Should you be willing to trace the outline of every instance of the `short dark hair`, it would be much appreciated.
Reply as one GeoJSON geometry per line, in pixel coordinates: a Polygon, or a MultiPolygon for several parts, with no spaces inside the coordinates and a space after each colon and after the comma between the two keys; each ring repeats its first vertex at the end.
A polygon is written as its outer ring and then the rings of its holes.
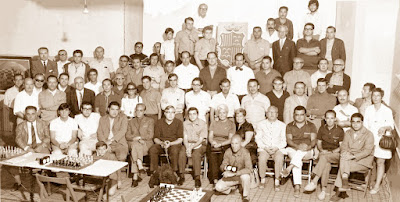
{"type": "Polygon", "coordinates": [[[133,55],[131,59],[133,60],[131,61],[135,60],[137,60],[141,61],[141,59],[139,55],[133,55]]]}
{"type": "Polygon", "coordinates": [[[207,55],[207,59],[209,55],[212,54],[214,54],[217,58],[217,53],[215,52],[208,52],[207,55]]]}
{"type": "Polygon", "coordinates": [[[152,80],[150,76],[143,76],[141,80],[144,81],[146,79],[150,81],[151,83],[152,80]]]}
{"type": "Polygon", "coordinates": [[[327,110],[325,113],[325,118],[327,114],[330,113],[334,114],[335,118],[336,116],[336,112],[333,110],[327,110]]]}
{"type": "Polygon", "coordinates": [[[244,108],[240,108],[236,110],[235,111],[235,116],[240,113],[244,114],[242,115],[245,116],[246,116],[247,113],[245,109],[244,108]]]}
{"type": "Polygon", "coordinates": [[[100,148],[101,147],[106,146],[106,149],[108,147],[106,143],[104,141],[100,141],[96,143],[96,149],[100,148]]]}
{"type": "Polygon", "coordinates": [[[61,111],[66,109],[70,110],[70,108],[69,104],[65,103],[61,103],[63,104],[59,104],[61,105],[59,106],[57,111],[61,111]]]}
{"type": "Polygon", "coordinates": [[[371,83],[365,83],[364,86],[368,86],[370,91],[371,91],[376,88],[375,84],[371,83]]]}
{"type": "Polygon", "coordinates": [[[18,73],[14,74],[14,77],[13,77],[15,81],[16,77],[21,76],[23,80],[24,78],[24,76],[22,74],[18,73]]]}
{"type": "Polygon", "coordinates": [[[279,9],[280,12],[282,9],[286,9],[284,10],[288,11],[288,7],[284,6],[281,6],[279,9]]]}
{"type": "Polygon", "coordinates": [[[303,84],[305,88],[306,86],[306,84],[304,82],[300,81],[299,81],[295,83],[294,86],[294,87],[298,84],[303,84]]]}
{"type": "Polygon", "coordinates": [[[249,79],[248,82],[248,84],[252,82],[256,82],[258,86],[259,85],[260,85],[258,80],[256,79],[249,79]]]}
{"type": "Polygon", "coordinates": [[[171,60],[169,60],[165,62],[165,66],[169,65],[170,64],[174,65],[175,67],[175,62],[171,60]]]}
{"type": "Polygon", "coordinates": [[[375,88],[372,90],[372,94],[375,92],[379,92],[381,95],[382,98],[384,95],[384,90],[380,88],[375,88]]]}
{"type": "Polygon", "coordinates": [[[61,77],[62,76],[67,76],[69,79],[69,74],[64,72],[60,74],[59,77],[60,79],[61,77]]]}
{"type": "Polygon", "coordinates": [[[159,57],[157,53],[153,53],[149,56],[149,60],[150,59],[155,56],[157,57],[157,61],[159,61],[159,57]]]}
{"type": "Polygon", "coordinates": [[[268,17],[267,22],[269,21],[273,21],[275,25],[275,19],[273,18],[269,18],[268,17]]]}
{"type": "Polygon", "coordinates": [[[83,107],[85,105],[89,105],[93,107],[93,104],[91,102],[87,101],[83,101],[81,105],[83,107]]]}
{"type": "Polygon", "coordinates": [[[267,59],[271,62],[272,62],[272,58],[269,56],[264,56],[262,59],[262,60],[267,59]]]}
{"type": "Polygon", "coordinates": [[[104,82],[109,81],[113,87],[113,83],[111,79],[107,78],[102,81],[102,85],[104,85],[104,82]]]}
{"type": "Polygon", "coordinates": [[[96,74],[97,75],[98,75],[98,71],[95,69],[94,68],[90,69],[87,73],[88,78],[90,74],[90,73],[95,72],[96,74]]]}
{"type": "Polygon", "coordinates": [[[33,110],[37,111],[37,108],[34,106],[27,106],[25,109],[25,111],[32,109],[33,110]]]}
{"type": "Polygon", "coordinates": [[[351,120],[352,122],[353,118],[359,117],[357,118],[361,118],[361,121],[365,120],[364,119],[363,115],[360,113],[354,113],[351,117],[350,121],[351,120]]]}
{"type": "Polygon", "coordinates": [[[178,80],[178,75],[174,73],[172,73],[168,75],[168,80],[173,77],[176,77],[178,80]]]}
{"type": "Polygon", "coordinates": [[[317,80],[317,84],[320,82],[325,82],[327,85],[328,81],[324,78],[320,78],[317,80]]]}
{"type": "Polygon", "coordinates": [[[319,8],[319,4],[318,0],[310,0],[308,4],[308,8],[309,7],[313,4],[316,4],[317,10],[319,8]]]}
{"type": "Polygon", "coordinates": [[[307,111],[305,107],[300,105],[298,106],[296,106],[294,110],[294,112],[297,111],[305,111],[303,112],[307,113],[307,111]]]}
{"type": "Polygon", "coordinates": [[[244,54],[242,53],[238,53],[235,55],[235,59],[236,61],[237,57],[242,56],[244,60],[244,54]]]}
{"type": "Polygon", "coordinates": [[[186,18],[185,18],[184,22],[187,23],[187,21],[191,21],[194,22],[194,19],[192,17],[188,17],[186,18]]]}
{"type": "Polygon", "coordinates": [[[165,34],[169,34],[167,33],[172,32],[174,35],[174,30],[172,28],[168,27],[167,29],[166,27],[165,34]]]}
{"type": "Polygon", "coordinates": [[[327,61],[328,63],[328,59],[324,58],[320,58],[318,61],[318,63],[319,65],[321,61],[327,61]]]}
{"type": "Polygon", "coordinates": [[[42,47],[38,48],[38,54],[40,50],[46,50],[48,53],[49,51],[47,47],[42,47]]]}
{"type": "Polygon", "coordinates": [[[113,101],[109,103],[108,108],[111,108],[111,106],[118,106],[119,109],[120,107],[120,103],[116,101],[113,101]]]}
{"type": "Polygon", "coordinates": [[[63,51],[67,53],[68,52],[64,49],[62,49],[58,51],[58,54],[63,51]]]}
{"type": "Polygon", "coordinates": [[[314,24],[309,22],[305,24],[304,27],[305,28],[307,26],[312,26],[313,31],[315,28],[314,24]]]}
{"type": "Polygon", "coordinates": [[[262,32],[262,28],[260,26],[257,26],[253,27],[253,33],[255,29],[260,29],[262,32]]]}
{"type": "Polygon", "coordinates": [[[50,75],[47,77],[47,80],[48,82],[50,78],[55,78],[58,83],[58,78],[54,75],[50,75]]]}
{"type": "Polygon", "coordinates": [[[330,28],[334,29],[334,32],[336,32],[336,28],[333,26],[328,26],[327,29],[331,29],[330,28]]]}
{"type": "Polygon", "coordinates": [[[274,78],[272,82],[273,83],[277,80],[278,80],[284,83],[284,79],[280,76],[278,76],[274,78]]]}
{"type": "Polygon", "coordinates": [[[227,83],[231,84],[230,80],[226,78],[225,78],[221,80],[219,84],[220,85],[224,84],[222,83],[227,83]]]}
{"type": "Polygon", "coordinates": [[[191,55],[189,51],[182,51],[180,56],[182,59],[183,54],[187,53],[189,56],[190,58],[191,56],[191,55]]]}
{"type": "Polygon", "coordinates": [[[197,77],[193,79],[192,82],[193,85],[193,82],[198,81],[199,81],[202,86],[203,84],[203,80],[199,77],[197,77]]]}
{"type": "Polygon", "coordinates": [[[202,32],[203,34],[207,31],[209,31],[207,30],[213,31],[213,30],[212,26],[207,26],[203,28],[202,32]]]}
{"type": "Polygon", "coordinates": [[[125,55],[122,55],[122,57],[121,55],[119,59],[125,58],[129,61],[130,60],[129,56],[125,55]]]}
{"type": "Polygon", "coordinates": [[[144,46],[142,42],[136,42],[134,46],[136,47],[137,45],[141,45],[143,48],[144,46]]]}
{"type": "Polygon", "coordinates": [[[199,112],[197,108],[195,107],[191,107],[188,109],[188,113],[191,111],[196,111],[198,115],[199,112]]]}
{"type": "Polygon", "coordinates": [[[81,50],[77,49],[79,50],[74,50],[73,53],[74,56],[76,53],[80,53],[82,57],[83,55],[83,54],[82,50],[81,50]]]}

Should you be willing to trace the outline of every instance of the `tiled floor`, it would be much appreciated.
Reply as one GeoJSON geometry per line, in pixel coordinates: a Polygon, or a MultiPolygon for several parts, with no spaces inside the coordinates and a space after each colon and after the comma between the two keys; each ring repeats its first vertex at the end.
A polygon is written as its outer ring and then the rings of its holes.
{"type": "MultiPolygon", "coordinates": [[[[299,201],[319,201],[317,198],[318,191],[311,194],[306,194],[302,193],[300,198],[293,198],[293,189],[291,180],[288,180],[286,184],[282,186],[282,190],[279,192],[275,192],[273,188],[273,182],[272,178],[267,178],[266,187],[263,189],[256,188],[251,190],[250,195],[250,200],[253,201],[265,202],[288,201],[294,202],[299,201]]],[[[146,176],[137,188],[131,188],[131,179],[125,177],[125,174],[124,177],[122,189],[118,190],[116,194],[109,199],[113,202],[122,201],[121,196],[123,196],[126,201],[133,201],[131,202],[139,201],[152,190],[148,187],[147,183],[150,178],[146,176]]],[[[14,182],[12,177],[3,167],[1,170],[1,201],[7,202],[18,201],[27,201],[29,198],[29,194],[27,190],[18,192],[11,189],[14,182]]],[[[355,190],[348,191],[349,198],[343,201],[358,201],[362,202],[367,201],[380,201],[378,202],[390,201],[390,190],[386,187],[387,183],[385,181],[379,194],[373,195],[367,194],[366,198],[363,198],[363,192],[355,190]]],[[[226,196],[218,195],[220,196],[214,195],[210,201],[217,202],[228,202],[241,201],[240,193],[236,192],[226,196]]],[[[194,181],[188,173],[186,176],[186,181],[182,187],[187,188],[194,188],[194,181]]],[[[28,174],[23,174],[23,185],[29,189],[30,185],[30,178],[28,174]]],[[[212,190],[212,185],[209,184],[207,180],[202,179],[203,189],[208,190],[212,190]]],[[[332,193],[333,185],[328,185],[329,194],[324,201],[328,201],[332,193]]],[[[35,201],[39,201],[38,190],[38,186],[35,184],[35,193],[34,197],[35,201]]],[[[87,201],[95,201],[96,197],[95,193],[90,193],[87,201]]],[[[52,188],[56,190],[59,188],[53,186],[52,188]]],[[[307,182],[304,180],[303,184],[307,182]]]]}

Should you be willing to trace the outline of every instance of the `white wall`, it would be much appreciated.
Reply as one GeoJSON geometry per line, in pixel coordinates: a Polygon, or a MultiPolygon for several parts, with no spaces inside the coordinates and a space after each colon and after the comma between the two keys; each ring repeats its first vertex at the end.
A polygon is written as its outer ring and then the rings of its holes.
{"type": "MultiPolygon", "coordinates": [[[[261,26],[265,32],[265,26],[267,19],[271,17],[275,18],[278,17],[278,10],[280,6],[285,6],[289,7],[288,18],[293,21],[295,30],[295,40],[297,40],[298,26],[303,27],[299,24],[308,9],[308,0],[249,0],[245,1],[241,0],[231,0],[229,1],[219,0],[144,0],[144,13],[143,22],[144,26],[143,31],[144,52],[148,53],[152,52],[152,47],[155,42],[159,41],[163,41],[162,35],[167,27],[173,28],[176,33],[182,29],[182,24],[186,17],[197,15],[197,11],[199,4],[204,3],[208,4],[208,11],[207,16],[214,22],[249,22],[248,33],[251,34],[253,26],[261,26]]],[[[335,25],[336,11],[336,1],[330,0],[320,0],[320,6],[319,11],[324,14],[324,27],[331,25],[335,25]]],[[[196,22],[193,23],[196,27],[196,22]]]]}
{"type": "Polygon", "coordinates": [[[112,57],[114,65],[118,65],[118,57],[124,53],[124,0],[88,0],[89,14],[83,14],[83,0],[6,0],[2,0],[0,4],[0,12],[2,16],[0,23],[2,30],[0,33],[0,55],[36,55],[38,47],[44,46],[48,47],[51,55],[56,55],[58,50],[66,49],[70,57],[74,49],[81,49],[86,57],[92,57],[94,49],[99,45],[105,48],[105,57],[112,57]]]}

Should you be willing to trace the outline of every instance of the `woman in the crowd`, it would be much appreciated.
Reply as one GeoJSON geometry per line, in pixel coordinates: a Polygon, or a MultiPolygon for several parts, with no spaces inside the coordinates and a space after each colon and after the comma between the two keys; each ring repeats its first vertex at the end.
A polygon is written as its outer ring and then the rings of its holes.
{"type": "Polygon", "coordinates": [[[129,82],[125,90],[125,93],[129,96],[122,98],[121,103],[121,111],[129,118],[127,119],[131,119],[135,117],[135,113],[136,105],[139,103],[143,103],[143,101],[142,99],[137,92],[138,92],[138,90],[136,86],[133,82],[129,82]]]}
{"type": "Polygon", "coordinates": [[[379,144],[381,138],[385,135],[386,131],[390,131],[393,130],[394,122],[392,110],[382,103],[382,99],[384,95],[384,91],[380,88],[376,88],[372,90],[372,101],[373,105],[367,107],[365,111],[364,126],[373,133],[374,137],[375,143],[374,155],[376,159],[377,171],[376,183],[369,193],[374,194],[379,193],[379,188],[385,173],[385,161],[392,158],[392,151],[388,149],[381,148],[379,144]]]}
{"type": "Polygon", "coordinates": [[[242,108],[240,108],[235,111],[236,125],[236,134],[238,134],[241,136],[242,140],[241,146],[246,148],[250,153],[252,162],[253,165],[257,163],[257,145],[255,141],[255,133],[252,124],[248,123],[245,118],[246,116],[246,110],[242,108]]]}
{"type": "Polygon", "coordinates": [[[209,135],[208,140],[209,144],[207,146],[207,153],[209,161],[209,170],[208,177],[211,184],[215,184],[221,176],[220,166],[222,162],[224,153],[226,149],[230,146],[232,136],[235,134],[235,125],[232,121],[227,118],[228,108],[226,104],[222,104],[217,107],[218,115],[218,121],[211,122],[209,129],[209,135]]]}

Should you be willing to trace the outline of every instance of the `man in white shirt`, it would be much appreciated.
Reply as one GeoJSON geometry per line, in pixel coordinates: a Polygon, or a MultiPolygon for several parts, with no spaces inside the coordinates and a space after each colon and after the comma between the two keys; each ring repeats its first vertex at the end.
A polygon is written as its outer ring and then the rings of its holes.
{"type": "Polygon", "coordinates": [[[175,44],[173,36],[174,36],[174,31],[172,28],[168,28],[165,30],[166,40],[163,42],[162,43],[160,52],[161,56],[160,58],[163,65],[165,65],[166,61],[170,60],[174,62],[175,62],[175,44]]]}
{"type": "Polygon", "coordinates": [[[172,73],[168,76],[168,82],[169,80],[170,87],[165,89],[162,91],[161,102],[161,110],[165,110],[166,107],[170,105],[174,107],[176,110],[175,114],[175,118],[179,119],[179,120],[183,121],[183,115],[185,92],[181,89],[179,89],[177,84],[178,82],[178,77],[176,74],[172,73]]]}
{"type": "Polygon", "coordinates": [[[68,63],[69,63],[68,58],[67,51],[65,50],[59,50],[58,53],[59,60],[57,62],[58,75],[56,76],[60,76],[62,72],[63,73],[65,72],[64,65],[68,63]]]}
{"type": "Polygon", "coordinates": [[[348,90],[343,89],[339,91],[338,92],[338,100],[339,104],[334,107],[333,109],[336,113],[337,123],[340,127],[342,127],[345,132],[350,129],[351,125],[351,117],[354,113],[358,113],[358,109],[349,103],[349,95],[347,91],[348,90]]]}
{"type": "Polygon", "coordinates": [[[181,54],[181,58],[182,64],[181,64],[174,69],[174,73],[180,78],[178,81],[178,87],[187,92],[191,89],[191,85],[194,78],[198,77],[200,72],[197,66],[194,65],[190,63],[191,57],[189,52],[184,50],[181,54]]]}
{"type": "Polygon", "coordinates": [[[328,60],[325,58],[321,58],[318,63],[318,70],[311,75],[311,82],[312,88],[314,91],[317,87],[317,80],[320,78],[325,78],[328,73],[330,73],[332,72],[328,70],[328,60]]]}
{"type": "Polygon", "coordinates": [[[100,117],[101,117],[99,113],[91,112],[93,111],[93,107],[91,103],[89,102],[82,102],[81,114],[75,116],[75,120],[78,125],[78,133],[77,135],[80,140],[79,145],[79,154],[92,155],[93,151],[95,151],[96,147],[97,139],[97,131],[99,123],[100,117]]]}
{"type": "Polygon", "coordinates": [[[244,65],[244,55],[241,53],[237,53],[235,56],[235,65],[237,66],[231,67],[227,70],[227,78],[230,80],[231,84],[231,92],[237,95],[239,99],[239,102],[247,93],[248,95],[247,87],[248,81],[255,78],[254,72],[248,67],[244,65]]]}
{"type": "Polygon", "coordinates": [[[268,119],[261,121],[255,125],[256,134],[255,138],[258,148],[258,159],[259,173],[261,180],[260,188],[264,188],[265,184],[265,179],[267,166],[267,162],[272,156],[274,163],[275,191],[279,191],[280,181],[280,172],[282,169],[284,161],[284,154],[286,154],[285,148],[287,144],[286,139],[286,125],[282,122],[278,120],[278,108],[274,106],[269,106],[267,113],[268,119]]]}
{"type": "Polygon", "coordinates": [[[243,97],[241,104],[241,108],[242,108],[246,110],[246,121],[254,125],[261,121],[266,119],[266,113],[270,105],[270,101],[268,97],[259,92],[259,88],[260,88],[259,82],[255,79],[250,79],[248,82],[248,88],[249,94],[243,97]]]}
{"type": "Polygon", "coordinates": [[[89,62],[90,69],[91,68],[96,69],[98,72],[98,80],[102,82],[103,80],[107,78],[111,79],[114,78],[115,71],[112,63],[111,59],[107,58],[108,59],[104,58],[104,48],[100,46],[99,46],[95,49],[94,54],[94,59],[89,62]]]}
{"type": "Polygon", "coordinates": [[[14,100],[19,92],[20,92],[21,87],[24,82],[24,79],[22,75],[20,74],[15,74],[14,76],[13,83],[14,81],[14,86],[10,87],[12,88],[7,89],[4,95],[4,105],[5,105],[10,108],[14,108],[14,100]]]}
{"type": "Polygon", "coordinates": [[[262,38],[268,41],[271,45],[271,50],[272,48],[272,43],[278,40],[279,40],[278,32],[277,32],[275,28],[276,24],[275,23],[275,19],[271,18],[270,17],[267,21],[266,27],[266,31],[262,33],[262,38]]]}
{"type": "Polygon", "coordinates": [[[198,114],[199,119],[200,119],[208,123],[207,114],[210,110],[210,106],[211,98],[210,94],[202,90],[203,85],[203,81],[200,78],[196,77],[192,82],[192,86],[193,90],[187,93],[186,92],[185,98],[186,108],[188,109],[192,107],[193,107],[197,108],[199,112],[198,114]]]}
{"type": "Polygon", "coordinates": [[[14,113],[17,117],[17,124],[21,123],[25,118],[25,108],[28,106],[33,106],[37,108],[38,109],[39,108],[38,103],[38,94],[37,94],[33,92],[34,86],[34,84],[33,79],[29,78],[25,78],[24,85],[25,89],[17,94],[14,104],[14,113]]]}
{"type": "Polygon", "coordinates": [[[37,94],[38,95],[41,91],[42,93],[44,82],[45,82],[45,78],[43,74],[41,73],[39,73],[35,75],[34,80],[34,87],[33,92],[37,94]]]}
{"type": "Polygon", "coordinates": [[[100,82],[98,82],[98,71],[95,69],[90,69],[88,73],[89,82],[87,82],[83,87],[92,90],[97,96],[101,91],[102,93],[102,83],[100,82]]]}
{"type": "Polygon", "coordinates": [[[303,30],[302,27],[303,26],[307,23],[311,23],[315,25],[314,29],[313,38],[317,40],[319,40],[320,36],[322,32],[321,25],[322,27],[321,16],[319,12],[318,13],[319,4],[318,0],[310,0],[308,4],[308,7],[309,11],[305,16],[303,22],[300,26],[299,38],[303,38],[304,36],[302,30],[303,30]]]}
{"type": "Polygon", "coordinates": [[[240,105],[238,97],[230,91],[231,82],[227,79],[226,78],[222,80],[221,80],[220,84],[221,92],[213,96],[211,101],[210,108],[211,106],[210,114],[210,118],[211,122],[215,122],[214,121],[218,116],[219,115],[215,112],[218,112],[217,107],[221,105],[222,104],[224,104],[228,106],[228,110],[227,117],[234,122],[234,120],[235,110],[239,109],[240,105]]]}
{"type": "Polygon", "coordinates": [[[50,134],[51,138],[52,154],[66,154],[70,156],[77,156],[78,154],[77,148],[78,148],[77,134],[78,132],[78,126],[76,122],[73,118],[69,117],[70,111],[69,105],[66,103],[62,103],[58,109],[59,117],[50,122],[50,134]]]}

